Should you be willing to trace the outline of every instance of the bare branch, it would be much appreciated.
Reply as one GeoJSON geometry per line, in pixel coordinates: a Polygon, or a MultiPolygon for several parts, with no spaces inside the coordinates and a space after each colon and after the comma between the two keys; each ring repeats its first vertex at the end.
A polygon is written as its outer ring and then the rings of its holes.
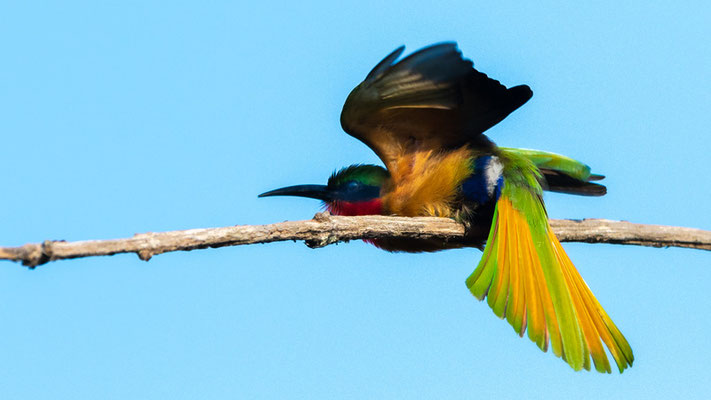
{"type": "MultiPolygon", "coordinates": [[[[18,247],[0,247],[0,259],[21,262],[26,266],[33,267],[55,260],[126,253],[135,253],[143,260],[149,260],[152,256],[173,251],[186,251],[205,248],[294,240],[303,240],[311,247],[320,247],[343,241],[392,237],[418,238],[422,239],[435,238],[450,241],[462,240],[465,232],[464,227],[451,219],[426,217],[416,218],[376,216],[346,217],[319,213],[311,220],[287,222],[264,225],[249,225],[137,234],[130,238],[120,239],[79,241],[75,242],[49,241],[39,244],[28,244],[18,247]]],[[[609,243],[661,247],[680,247],[711,250],[711,231],[669,226],[635,224],[623,221],[614,221],[599,219],[579,220],[552,220],[551,225],[560,240],[566,242],[609,243]]]]}

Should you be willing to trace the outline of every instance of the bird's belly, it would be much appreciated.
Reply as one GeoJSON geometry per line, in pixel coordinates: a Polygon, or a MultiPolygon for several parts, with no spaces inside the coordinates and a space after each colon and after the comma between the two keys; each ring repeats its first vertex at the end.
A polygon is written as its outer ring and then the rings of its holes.
{"type": "Polygon", "coordinates": [[[424,239],[402,238],[387,238],[383,239],[366,240],[370,243],[381,249],[392,252],[408,252],[412,253],[427,252],[433,252],[450,249],[466,247],[473,247],[471,246],[459,241],[448,241],[437,239],[424,239]]]}
{"type": "Polygon", "coordinates": [[[381,249],[392,252],[408,252],[412,253],[425,252],[430,252],[467,247],[475,247],[481,250],[484,246],[489,233],[491,223],[492,213],[482,213],[473,219],[468,221],[463,221],[466,227],[466,233],[464,237],[455,239],[446,240],[440,239],[390,238],[367,240],[365,241],[370,243],[381,249]]]}

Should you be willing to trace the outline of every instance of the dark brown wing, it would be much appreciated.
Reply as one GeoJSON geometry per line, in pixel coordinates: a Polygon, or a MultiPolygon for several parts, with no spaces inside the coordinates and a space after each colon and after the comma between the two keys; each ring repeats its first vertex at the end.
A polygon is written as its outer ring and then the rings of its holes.
{"type": "Polygon", "coordinates": [[[404,50],[404,46],[397,49],[380,62],[348,96],[341,115],[341,124],[346,132],[364,142],[389,166],[402,150],[446,149],[470,143],[474,146],[487,146],[491,143],[481,134],[526,102],[532,95],[530,88],[524,85],[508,89],[498,82],[475,70],[471,61],[463,58],[455,43],[441,43],[424,48],[395,63],[404,50]]]}

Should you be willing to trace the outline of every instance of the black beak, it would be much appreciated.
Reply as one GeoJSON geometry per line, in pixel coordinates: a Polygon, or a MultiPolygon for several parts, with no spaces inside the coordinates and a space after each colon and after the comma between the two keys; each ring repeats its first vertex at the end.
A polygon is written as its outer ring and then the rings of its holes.
{"type": "Polygon", "coordinates": [[[318,199],[324,201],[328,201],[334,199],[331,192],[326,185],[296,185],[277,189],[260,194],[258,197],[279,196],[294,196],[318,199]]]}

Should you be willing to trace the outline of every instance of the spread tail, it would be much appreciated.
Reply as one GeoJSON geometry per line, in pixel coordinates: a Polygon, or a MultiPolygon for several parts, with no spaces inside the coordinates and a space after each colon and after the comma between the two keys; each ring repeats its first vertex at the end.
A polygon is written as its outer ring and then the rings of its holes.
{"type": "Polygon", "coordinates": [[[485,298],[496,315],[507,320],[521,337],[527,330],[529,338],[545,352],[550,344],[555,355],[562,358],[575,370],[590,369],[592,360],[596,370],[600,372],[611,372],[610,364],[602,343],[606,346],[614,359],[620,372],[632,365],[634,359],[631,347],[594,296],[564,251],[549,225],[540,198],[524,189],[512,190],[513,196],[502,195],[498,200],[488,240],[481,261],[466,283],[472,294],[481,300],[485,298]],[[525,214],[516,206],[523,206],[531,211],[525,214]]]}

